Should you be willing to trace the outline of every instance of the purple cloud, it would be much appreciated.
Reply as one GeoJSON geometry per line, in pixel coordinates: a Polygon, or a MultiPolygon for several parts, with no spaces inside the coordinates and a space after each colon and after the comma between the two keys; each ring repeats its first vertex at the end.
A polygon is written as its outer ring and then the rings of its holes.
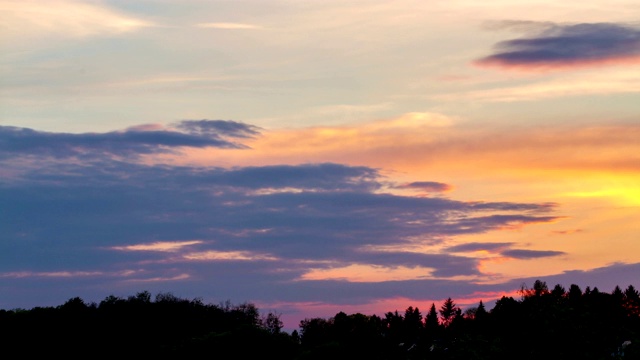
{"type": "Polygon", "coordinates": [[[502,252],[501,254],[508,257],[519,259],[532,259],[546,257],[551,257],[563,255],[567,254],[564,252],[558,251],[536,250],[513,249],[511,250],[507,250],[502,252]]]}
{"type": "Polygon", "coordinates": [[[536,34],[523,38],[509,40],[498,43],[493,54],[476,60],[476,64],[509,68],[537,69],[542,68],[556,68],[589,65],[632,59],[640,57],[640,32],[637,28],[625,25],[612,23],[582,23],[573,25],[541,24],[536,28],[542,28],[536,34]]]}
{"type": "Polygon", "coordinates": [[[406,189],[412,189],[419,190],[427,192],[447,192],[452,190],[454,188],[451,185],[439,182],[427,181],[422,181],[418,182],[414,182],[397,186],[397,188],[406,189]]]}
{"type": "Polygon", "coordinates": [[[472,242],[458,245],[446,248],[446,251],[451,252],[464,252],[483,251],[498,252],[505,249],[509,248],[515,244],[511,242],[503,243],[480,243],[472,242]]]}
{"type": "Polygon", "coordinates": [[[229,140],[233,138],[246,138],[257,134],[258,130],[254,126],[232,121],[213,120],[183,121],[177,124],[177,128],[187,132],[181,132],[169,129],[160,129],[153,127],[140,126],[124,130],[104,133],[57,133],[38,131],[32,129],[7,126],[0,126],[0,151],[7,157],[26,155],[47,156],[58,158],[77,156],[94,157],[115,156],[135,156],[141,154],[172,152],[181,147],[245,148],[246,146],[229,140]]]}

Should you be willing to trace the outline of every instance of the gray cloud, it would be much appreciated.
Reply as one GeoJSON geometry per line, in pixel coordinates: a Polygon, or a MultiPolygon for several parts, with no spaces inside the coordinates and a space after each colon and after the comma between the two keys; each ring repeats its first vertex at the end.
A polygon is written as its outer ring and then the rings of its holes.
{"type": "MultiPolygon", "coordinates": [[[[637,28],[625,25],[612,23],[585,23],[568,25],[520,23],[515,24],[517,25],[536,30],[535,34],[522,38],[509,40],[498,43],[493,54],[477,60],[479,65],[493,65],[505,67],[522,67],[526,68],[549,67],[559,67],[599,63],[612,61],[640,56],[640,32],[637,28]]],[[[505,24],[510,27],[514,26],[513,21],[505,24]]]]}
{"type": "Polygon", "coordinates": [[[162,129],[140,126],[124,130],[104,133],[57,133],[38,131],[32,129],[7,126],[0,126],[0,151],[6,157],[25,155],[48,156],[60,158],[75,156],[95,157],[100,156],[133,156],[144,154],[171,152],[180,147],[246,148],[242,144],[231,141],[230,138],[245,138],[258,134],[258,129],[253,126],[232,121],[212,120],[184,121],[177,124],[178,128],[188,132],[181,132],[169,129],[162,129]]]}
{"type": "Polygon", "coordinates": [[[220,170],[203,174],[202,180],[236,187],[252,189],[269,189],[292,188],[308,190],[330,190],[334,191],[343,190],[373,190],[380,187],[378,172],[374,169],[363,167],[349,167],[338,164],[327,163],[323,164],[303,164],[294,166],[284,165],[236,168],[229,170],[220,170]]]}
{"type": "Polygon", "coordinates": [[[498,252],[507,248],[509,248],[515,244],[511,242],[503,243],[478,243],[472,242],[474,243],[467,243],[454,246],[446,248],[446,251],[451,252],[466,252],[486,250],[487,251],[498,252]]]}
{"type": "Polygon", "coordinates": [[[551,257],[563,255],[566,255],[566,253],[559,251],[534,250],[533,250],[514,249],[501,252],[502,255],[514,258],[521,259],[532,259],[546,257],[551,257]]]}
{"type": "Polygon", "coordinates": [[[451,185],[439,182],[427,181],[421,181],[419,182],[414,182],[397,186],[397,188],[411,189],[420,190],[428,192],[446,192],[452,190],[453,188],[451,185]]]}
{"type": "Polygon", "coordinates": [[[255,126],[233,121],[219,120],[204,120],[184,120],[175,124],[176,128],[183,130],[189,134],[210,137],[226,136],[236,138],[249,138],[257,135],[260,133],[260,129],[255,126]]]}
{"type": "Polygon", "coordinates": [[[562,255],[566,255],[566,253],[558,251],[538,250],[512,249],[512,247],[517,244],[512,242],[502,243],[493,242],[495,243],[470,243],[462,244],[446,248],[445,251],[453,253],[460,252],[466,252],[479,251],[483,250],[509,257],[519,259],[532,259],[546,257],[550,257],[562,255]]]}

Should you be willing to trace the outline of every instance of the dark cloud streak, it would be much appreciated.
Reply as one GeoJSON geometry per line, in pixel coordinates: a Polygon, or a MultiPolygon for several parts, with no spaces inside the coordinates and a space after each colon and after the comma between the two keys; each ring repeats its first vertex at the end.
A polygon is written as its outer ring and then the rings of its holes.
{"type": "MultiPolygon", "coordinates": [[[[640,30],[632,26],[610,23],[586,23],[567,25],[547,24],[535,26],[529,23],[524,23],[528,29],[541,29],[536,34],[523,38],[509,40],[497,43],[495,53],[475,61],[480,65],[530,69],[545,68],[556,68],[604,63],[640,57],[640,30]]],[[[510,21],[506,26],[513,27],[510,21]]]]}
{"type": "Polygon", "coordinates": [[[533,259],[547,257],[551,257],[563,255],[566,255],[566,253],[559,251],[535,250],[514,249],[508,250],[502,252],[501,254],[508,257],[519,259],[533,259]]]}
{"type": "Polygon", "coordinates": [[[172,152],[181,147],[247,148],[242,144],[229,140],[229,138],[247,138],[255,135],[259,132],[256,127],[232,121],[212,120],[184,121],[177,124],[178,128],[185,129],[187,133],[177,131],[169,129],[141,130],[145,127],[139,127],[118,131],[103,133],[57,133],[38,131],[32,129],[7,126],[0,126],[0,151],[5,157],[27,155],[46,156],[61,158],[76,156],[93,158],[97,157],[120,156],[135,156],[143,154],[150,154],[172,152]]]}
{"type": "Polygon", "coordinates": [[[414,182],[397,186],[397,188],[404,189],[411,189],[420,190],[428,192],[447,192],[452,190],[453,188],[451,185],[439,182],[427,181],[421,181],[417,182],[414,182]]]}
{"type": "Polygon", "coordinates": [[[221,120],[184,120],[175,124],[175,127],[190,134],[213,137],[217,137],[221,135],[237,138],[250,138],[260,134],[260,128],[255,126],[233,121],[221,120]]]}

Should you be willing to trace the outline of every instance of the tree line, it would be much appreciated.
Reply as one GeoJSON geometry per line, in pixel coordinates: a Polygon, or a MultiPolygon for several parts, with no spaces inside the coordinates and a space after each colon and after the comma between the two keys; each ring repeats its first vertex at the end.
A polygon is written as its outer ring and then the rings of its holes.
{"type": "Polygon", "coordinates": [[[487,309],[481,300],[477,306],[462,310],[451,297],[438,306],[433,302],[424,315],[418,307],[410,306],[403,311],[391,311],[382,315],[348,314],[341,312],[330,318],[307,318],[301,321],[298,329],[290,333],[282,331],[283,325],[278,313],[260,314],[259,309],[251,303],[232,304],[228,301],[217,305],[203,303],[200,299],[183,299],[168,293],[159,293],[153,298],[147,290],[125,298],[110,296],[99,303],[87,303],[80,298],[72,298],[60,306],[25,309],[0,310],[0,346],[4,353],[19,353],[23,357],[60,355],[68,358],[105,357],[126,357],[239,359],[260,358],[293,359],[512,359],[640,359],[640,294],[631,284],[623,290],[618,285],[609,293],[573,285],[566,289],[559,284],[549,290],[545,282],[537,280],[531,288],[522,285],[517,299],[505,296],[496,301],[493,309],[487,309]]]}

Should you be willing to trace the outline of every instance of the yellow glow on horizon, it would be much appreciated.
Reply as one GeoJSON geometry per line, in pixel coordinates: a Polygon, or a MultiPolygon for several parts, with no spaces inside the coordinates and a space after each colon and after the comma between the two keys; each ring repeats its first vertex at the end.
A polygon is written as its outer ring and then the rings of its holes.
{"type": "Polygon", "coordinates": [[[564,195],[572,197],[589,198],[610,198],[615,201],[628,205],[636,206],[640,204],[640,188],[615,188],[613,189],[598,190],[590,191],[586,191],[570,192],[564,195]]]}

